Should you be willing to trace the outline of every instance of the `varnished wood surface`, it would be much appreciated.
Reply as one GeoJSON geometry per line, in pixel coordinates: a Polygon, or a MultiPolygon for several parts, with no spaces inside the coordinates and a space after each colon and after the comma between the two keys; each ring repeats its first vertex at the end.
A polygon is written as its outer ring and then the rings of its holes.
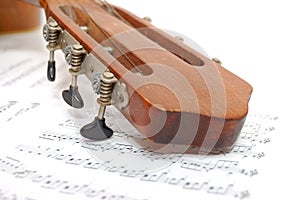
{"type": "Polygon", "coordinates": [[[16,0],[1,0],[0,3],[0,33],[10,33],[22,31],[27,31],[36,28],[40,25],[41,21],[40,19],[41,10],[38,8],[29,4],[16,0]]]}
{"type": "Polygon", "coordinates": [[[79,1],[73,0],[41,0],[47,16],[51,16],[58,21],[62,28],[68,30],[88,51],[92,53],[107,66],[119,79],[127,84],[130,97],[130,104],[120,112],[144,135],[155,142],[166,143],[175,143],[199,146],[209,149],[221,149],[229,147],[234,143],[238,136],[245,120],[248,110],[248,102],[252,91],[252,87],[248,83],[209,59],[167,35],[150,24],[121,8],[116,8],[119,12],[131,25],[125,24],[92,1],[86,0],[79,1]],[[115,47],[112,56],[102,49],[102,45],[112,45],[116,43],[122,54],[115,47]],[[126,58],[127,56],[145,75],[134,73],[136,69],[126,58]],[[78,24],[89,27],[88,34],[79,29],[78,24]],[[142,28],[138,32],[137,28],[142,28]]]}

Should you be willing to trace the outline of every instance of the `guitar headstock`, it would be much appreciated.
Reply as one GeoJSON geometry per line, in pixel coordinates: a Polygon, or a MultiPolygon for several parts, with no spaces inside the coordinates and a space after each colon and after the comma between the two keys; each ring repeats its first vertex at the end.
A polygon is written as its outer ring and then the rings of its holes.
{"type": "Polygon", "coordinates": [[[63,91],[63,97],[68,104],[76,108],[82,108],[84,103],[78,91],[77,79],[78,75],[84,75],[91,81],[93,89],[99,96],[98,101],[100,105],[99,114],[94,121],[81,129],[81,134],[87,138],[97,140],[106,139],[112,135],[112,130],[105,125],[104,115],[105,107],[112,104],[116,106],[125,117],[146,137],[154,142],[191,145],[197,146],[208,150],[228,148],[235,142],[243,126],[248,110],[248,102],[253,88],[240,78],[222,67],[220,62],[208,58],[174,38],[155,27],[147,20],[140,18],[121,8],[111,5],[104,1],[76,0],[40,0],[41,5],[45,8],[48,21],[43,30],[43,34],[48,43],[50,54],[48,65],[48,77],[52,82],[55,78],[55,69],[54,52],[60,48],[64,53],[72,76],[72,82],[68,90],[63,91]]]}

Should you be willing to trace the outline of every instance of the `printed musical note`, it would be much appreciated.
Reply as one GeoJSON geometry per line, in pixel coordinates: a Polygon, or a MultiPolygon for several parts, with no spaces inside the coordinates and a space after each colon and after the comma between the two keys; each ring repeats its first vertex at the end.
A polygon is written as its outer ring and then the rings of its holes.
{"type": "Polygon", "coordinates": [[[157,182],[161,179],[165,177],[167,174],[167,172],[163,172],[159,174],[144,174],[144,176],[140,179],[144,181],[157,182]]]}
{"type": "Polygon", "coordinates": [[[231,152],[238,153],[236,152],[240,153],[244,153],[251,150],[252,148],[252,146],[242,145],[237,144],[235,145],[234,145],[231,151],[231,152]]]}
{"type": "Polygon", "coordinates": [[[2,191],[0,188],[0,199],[3,200],[35,200],[35,199],[28,196],[21,195],[14,192],[6,191],[2,191]]]}
{"type": "Polygon", "coordinates": [[[8,103],[4,105],[3,104],[0,108],[0,114],[4,112],[10,108],[10,107],[14,106],[17,102],[18,101],[8,101],[8,103]]]}
{"type": "Polygon", "coordinates": [[[34,109],[40,105],[39,103],[35,102],[33,103],[32,103],[28,106],[22,108],[16,111],[13,115],[14,116],[9,117],[7,120],[7,122],[10,121],[15,118],[21,115],[23,115],[28,112],[34,109]]]}
{"type": "Polygon", "coordinates": [[[180,178],[172,177],[174,178],[166,179],[166,182],[171,185],[180,185],[181,182],[185,181],[186,178],[180,178]]]}
{"type": "Polygon", "coordinates": [[[253,176],[258,174],[258,171],[255,169],[250,170],[242,169],[240,172],[245,175],[248,176],[252,177],[253,176]]]}
{"type": "Polygon", "coordinates": [[[252,153],[248,153],[242,157],[245,158],[249,158],[250,157],[259,159],[265,157],[265,153],[264,152],[260,152],[256,153],[257,152],[250,152],[252,153]]]}
{"type": "Polygon", "coordinates": [[[91,169],[99,169],[102,165],[103,167],[103,163],[101,163],[93,161],[91,162],[92,161],[88,162],[83,166],[83,167],[91,169]]]}
{"type": "Polygon", "coordinates": [[[207,184],[208,186],[208,182],[201,182],[203,183],[199,182],[185,182],[183,186],[184,189],[198,190],[202,190],[207,184]]]}
{"type": "Polygon", "coordinates": [[[74,129],[78,129],[82,127],[84,124],[85,126],[84,122],[81,122],[73,119],[69,119],[64,122],[59,124],[59,126],[66,127],[74,129]]]}
{"type": "Polygon", "coordinates": [[[138,177],[139,175],[143,174],[143,171],[139,171],[129,170],[124,170],[120,175],[122,176],[134,178],[138,177]]]}
{"type": "Polygon", "coordinates": [[[228,190],[232,187],[233,187],[233,184],[228,184],[228,185],[224,187],[225,186],[210,186],[207,191],[208,193],[221,194],[226,194],[228,190]]]}
{"type": "Polygon", "coordinates": [[[235,194],[234,197],[241,199],[244,199],[249,197],[250,195],[249,191],[247,190],[243,191],[240,192],[235,194]]]}

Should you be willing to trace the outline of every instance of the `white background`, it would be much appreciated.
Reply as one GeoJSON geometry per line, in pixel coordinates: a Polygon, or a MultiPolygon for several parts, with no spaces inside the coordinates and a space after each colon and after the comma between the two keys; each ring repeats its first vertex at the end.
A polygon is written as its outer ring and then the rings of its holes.
{"type": "Polygon", "coordinates": [[[211,0],[209,1],[197,0],[174,1],[168,0],[161,1],[157,0],[141,0],[137,1],[131,0],[110,0],[109,2],[120,6],[127,9],[141,17],[148,16],[152,19],[154,25],[160,28],[176,31],[187,36],[196,42],[212,57],[216,57],[220,59],[225,67],[240,76],[253,85],[254,89],[253,100],[259,99],[257,103],[263,105],[262,109],[271,110],[277,109],[284,110],[295,110],[293,103],[297,102],[296,98],[286,98],[294,93],[298,96],[295,88],[298,78],[298,61],[300,50],[300,31],[299,27],[300,17],[300,2],[290,0],[272,1],[266,0],[262,1],[256,0],[247,1],[235,0],[211,0]],[[284,106],[286,100],[290,101],[284,106]]]}

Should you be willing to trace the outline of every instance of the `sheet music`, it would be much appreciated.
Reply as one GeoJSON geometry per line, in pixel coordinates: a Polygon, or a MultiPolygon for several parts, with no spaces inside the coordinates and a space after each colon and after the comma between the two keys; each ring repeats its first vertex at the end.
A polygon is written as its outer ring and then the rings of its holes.
{"type": "MultiPolygon", "coordinates": [[[[146,188],[150,190],[155,184],[165,191],[177,190],[174,195],[188,193],[214,199],[223,196],[229,199],[242,199],[251,197],[251,188],[248,188],[246,183],[254,181],[256,176],[260,176],[261,161],[268,156],[264,151],[272,141],[272,137],[276,134],[276,124],[279,119],[275,116],[253,114],[249,116],[238,141],[231,149],[225,152],[216,152],[212,155],[184,154],[174,152],[162,153],[152,151],[155,145],[144,138],[131,126],[117,110],[112,107],[108,109],[107,121],[115,132],[113,138],[100,142],[94,142],[86,141],[80,137],[79,132],[80,127],[88,122],[95,111],[86,109],[82,111],[67,109],[63,103],[56,99],[42,99],[30,98],[25,100],[11,95],[9,99],[1,99],[1,131],[2,135],[1,146],[1,152],[0,162],[1,180],[6,180],[14,183],[10,189],[5,182],[1,181],[2,195],[18,195],[25,198],[40,199],[40,194],[49,193],[49,198],[93,198],[98,199],[104,196],[114,199],[155,199],[159,197],[150,193],[138,194],[137,188],[146,188]],[[21,184],[24,188],[24,182],[30,192],[31,196],[21,190],[16,190],[15,185],[21,184]],[[132,185],[137,185],[133,189],[132,185]]],[[[35,90],[28,90],[27,95],[34,97],[35,90]]]]}
{"type": "MultiPolygon", "coordinates": [[[[181,148],[178,144],[166,149],[161,146],[148,141],[132,127],[120,113],[113,107],[107,108],[106,119],[107,123],[115,132],[112,138],[99,142],[93,142],[85,140],[80,136],[79,131],[81,127],[92,120],[97,112],[98,106],[89,82],[83,78],[78,81],[85,101],[85,107],[81,110],[72,109],[65,104],[60,95],[61,90],[68,87],[69,80],[64,78],[54,83],[47,82],[45,76],[47,56],[47,52],[35,49],[27,51],[4,44],[1,48],[0,60],[5,60],[6,65],[0,69],[0,82],[2,94],[0,101],[0,121],[1,127],[0,154],[0,199],[139,199],[193,199],[197,197],[207,199],[251,199],[253,192],[253,186],[264,168],[264,160],[268,159],[268,150],[273,139],[278,134],[277,125],[279,120],[278,116],[263,114],[250,113],[239,138],[232,148],[222,152],[214,152],[210,155],[190,149],[185,153],[176,152],[181,148]]],[[[67,77],[65,62],[58,56],[58,77],[67,77]]]]}

